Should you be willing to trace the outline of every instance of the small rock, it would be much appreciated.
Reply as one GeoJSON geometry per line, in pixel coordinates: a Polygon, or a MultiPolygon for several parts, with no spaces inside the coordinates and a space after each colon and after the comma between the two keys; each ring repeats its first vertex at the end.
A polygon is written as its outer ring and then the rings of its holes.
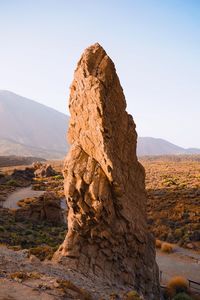
{"type": "Polygon", "coordinates": [[[192,243],[188,243],[187,245],[186,243],[186,247],[189,249],[194,249],[195,248],[193,244],[192,243]]]}
{"type": "Polygon", "coordinates": [[[30,255],[29,260],[31,263],[40,263],[40,260],[34,255],[30,255]]]}
{"type": "Polygon", "coordinates": [[[37,168],[34,173],[35,175],[35,177],[40,178],[44,178],[56,175],[56,172],[55,172],[50,164],[39,164],[37,167],[37,168]]]}
{"type": "Polygon", "coordinates": [[[22,254],[24,258],[28,258],[29,254],[29,250],[27,249],[23,249],[22,251],[21,249],[21,254],[22,254]]]}
{"type": "Polygon", "coordinates": [[[59,288],[60,286],[60,285],[56,280],[53,284],[53,285],[55,288],[59,288]]]}

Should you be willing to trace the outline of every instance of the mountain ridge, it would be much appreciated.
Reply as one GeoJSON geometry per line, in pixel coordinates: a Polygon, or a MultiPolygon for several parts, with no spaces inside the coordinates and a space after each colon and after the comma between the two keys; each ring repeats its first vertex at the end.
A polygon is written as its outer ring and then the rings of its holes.
{"type": "Polygon", "coordinates": [[[196,148],[184,148],[170,142],[166,140],[161,138],[149,137],[138,137],[138,145],[137,150],[138,156],[155,155],[172,155],[191,154],[200,154],[200,149],[196,148]]]}
{"type": "Polygon", "coordinates": [[[19,154],[20,151],[22,155],[35,156],[42,155],[48,158],[60,158],[61,154],[64,155],[68,148],[66,141],[66,135],[68,119],[68,116],[49,107],[37,102],[8,91],[2,90],[0,92],[0,128],[4,128],[0,132],[0,155],[6,155],[19,154]]]}
{"type": "MultiPolygon", "coordinates": [[[[69,146],[66,141],[66,135],[69,118],[70,117],[52,108],[35,101],[6,90],[0,90],[0,129],[4,128],[0,132],[0,155],[12,155],[37,156],[52,159],[56,159],[63,158],[68,150],[69,146]]],[[[149,137],[138,137],[137,150],[138,156],[155,155],[196,154],[200,154],[200,149],[194,148],[190,148],[186,149],[169,142],[161,138],[149,137]]]]}

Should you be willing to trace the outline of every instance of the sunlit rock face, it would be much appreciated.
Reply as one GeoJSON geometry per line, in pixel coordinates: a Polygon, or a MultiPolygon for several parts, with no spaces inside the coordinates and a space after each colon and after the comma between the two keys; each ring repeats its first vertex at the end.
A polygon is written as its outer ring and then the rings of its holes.
{"type": "Polygon", "coordinates": [[[89,275],[94,274],[116,284],[130,285],[142,293],[145,299],[159,299],[159,292],[158,271],[155,259],[154,241],[147,229],[146,210],[145,173],[143,168],[137,159],[136,152],[137,134],[135,130],[135,124],[131,115],[126,112],[126,103],[122,88],[113,63],[102,47],[98,43],[86,49],[77,65],[71,87],[69,106],[71,115],[68,136],[71,147],[64,164],[64,181],[65,193],[69,209],[68,218],[68,232],[64,242],[54,256],[55,260],[65,262],[69,268],[75,268],[89,275]]]}

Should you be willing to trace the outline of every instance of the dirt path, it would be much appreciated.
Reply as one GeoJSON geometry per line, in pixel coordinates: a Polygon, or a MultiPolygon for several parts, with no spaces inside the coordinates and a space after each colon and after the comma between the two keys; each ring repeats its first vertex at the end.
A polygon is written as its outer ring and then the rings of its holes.
{"type": "Polygon", "coordinates": [[[178,247],[177,246],[176,251],[176,252],[169,254],[162,253],[162,252],[158,250],[157,253],[156,257],[159,268],[162,272],[162,283],[165,284],[171,277],[179,275],[183,276],[191,280],[195,281],[200,282],[200,254],[196,252],[178,247]]]}
{"type": "Polygon", "coordinates": [[[5,208],[19,208],[17,204],[18,201],[23,199],[28,198],[37,197],[43,194],[45,192],[43,191],[32,190],[32,188],[30,185],[29,187],[21,188],[20,188],[13,192],[9,195],[8,196],[6,200],[2,203],[2,206],[5,208]]]}

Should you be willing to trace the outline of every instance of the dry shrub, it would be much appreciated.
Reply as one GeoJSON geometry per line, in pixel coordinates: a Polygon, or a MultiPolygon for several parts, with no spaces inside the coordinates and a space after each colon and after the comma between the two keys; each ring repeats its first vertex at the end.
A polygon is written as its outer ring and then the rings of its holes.
{"type": "Polygon", "coordinates": [[[32,279],[41,279],[42,275],[39,273],[35,272],[32,272],[28,273],[29,278],[32,279]]]}
{"type": "Polygon", "coordinates": [[[156,240],[155,244],[156,248],[161,248],[162,244],[162,241],[157,239],[156,240]]]}
{"type": "Polygon", "coordinates": [[[29,277],[26,272],[13,272],[15,273],[11,273],[10,276],[11,279],[22,282],[23,281],[29,278],[29,277]]]}
{"type": "Polygon", "coordinates": [[[32,272],[26,273],[28,272],[24,272],[18,271],[20,272],[15,272],[10,274],[10,278],[14,280],[19,281],[21,282],[26,280],[29,279],[39,279],[41,278],[41,274],[40,274],[36,272],[32,272]]]}
{"type": "Polygon", "coordinates": [[[71,290],[75,292],[79,295],[79,299],[82,300],[92,300],[92,298],[89,292],[82,288],[77,287],[75,284],[68,280],[57,280],[58,287],[61,289],[66,293],[69,291],[67,290],[71,290]]]}
{"type": "Polygon", "coordinates": [[[193,300],[193,298],[192,298],[188,295],[185,293],[180,293],[176,295],[173,299],[174,300],[193,300]]]}
{"type": "Polygon", "coordinates": [[[172,245],[169,243],[163,242],[165,243],[162,243],[161,247],[161,251],[167,253],[172,253],[173,251],[173,245],[172,245]]]}
{"type": "Polygon", "coordinates": [[[167,289],[168,293],[171,297],[173,297],[177,294],[181,293],[185,293],[187,292],[189,288],[189,284],[187,279],[181,276],[176,276],[172,278],[171,278],[167,285],[167,289]]]}
{"type": "Polygon", "coordinates": [[[54,249],[52,247],[45,245],[47,246],[39,246],[34,248],[30,248],[29,251],[29,255],[34,255],[42,261],[46,259],[51,259],[54,253],[54,249]]]}

